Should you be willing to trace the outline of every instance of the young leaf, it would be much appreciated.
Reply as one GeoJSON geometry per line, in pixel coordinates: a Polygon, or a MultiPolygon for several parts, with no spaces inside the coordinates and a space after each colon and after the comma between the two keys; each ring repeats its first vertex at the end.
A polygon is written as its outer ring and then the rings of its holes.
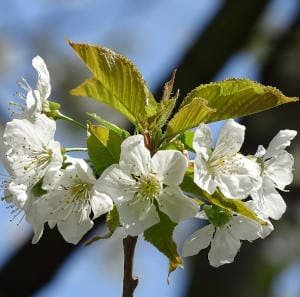
{"type": "Polygon", "coordinates": [[[111,233],[113,234],[116,229],[120,226],[119,215],[118,211],[115,205],[114,205],[113,209],[107,214],[106,221],[107,226],[111,233]]]}
{"type": "Polygon", "coordinates": [[[174,229],[177,223],[172,222],[169,217],[165,214],[159,211],[160,218],[160,222],[150,228],[144,232],[144,239],[152,244],[169,259],[169,275],[178,267],[183,268],[183,262],[177,251],[176,245],[172,238],[174,229]]]}
{"type": "Polygon", "coordinates": [[[124,139],[118,134],[112,130],[102,126],[97,126],[89,125],[88,130],[90,134],[87,140],[88,153],[90,158],[98,173],[100,173],[109,166],[119,162],[120,152],[120,148],[121,144],[124,139]]]}
{"type": "Polygon", "coordinates": [[[207,100],[207,105],[211,108],[216,109],[216,113],[209,113],[202,118],[202,122],[208,123],[231,118],[235,118],[255,113],[275,107],[285,103],[294,102],[300,100],[296,97],[288,97],[283,94],[277,89],[273,87],[263,85],[259,83],[246,79],[229,79],[224,81],[201,85],[190,92],[183,101],[183,107],[191,103],[196,98],[202,98],[207,100]]]}
{"type": "Polygon", "coordinates": [[[195,135],[194,131],[188,130],[186,131],[180,135],[179,139],[184,145],[185,149],[189,151],[194,152],[193,143],[194,133],[195,135]]]}
{"type": "Polygon", "coordinates": [[[234,213],[238,214],[245,217],[258,222],[263,225],[267,224],[261,219],[260,219],[252,209],[248,207],[246,203],[241,200],[237,199],[231,199],[227,198],[218,191],[217,191],[211,195],[205,191],[201,189],[194,183],[193,178],[193,171],[188,171],[185,176],[183,181],[181,185],[181,189],[185,192],[190,193],[196,196],[201,197],[212,204],[234,213]]]}
{"type": "Polygon", "coordinates": [[[119,215],[116,206],[114,206],[114,207],[106,216],[106,224],[109,230],[108,233],[102,236],[95,236],[86,242],[85,245],[89,245],[95,242],[96,241],[103,239],[107,239],[111,237],[114,233],[116,229],[120,226],[119,215]]]}
{"type": "Polygon", "coordinates": [[[127,58],[106,48],[85,44],[81,44],[69,42],[70,45],[94,75],[88,79],[75,89],[71,90],[71,94],[78,96],[84,96],[93,98],[112,107],[122,113],[134,124],[142,127],[146,120],[156,113],[157,104],[136,66],[127,58]]]}
{"type": "Polygon", "coordinates": [[[100,125],[105,127],[113,131],[119,135],[120,137],[125,138],[129,137],[130,135],[131,134],[127,131],[108,121],[102,118],[98,115],[95,113],[87,113],[88,116],[97,121],[100,125]]]}
{"type": "Polygon", "coordinates": [[[205,118],[215,111],[215,110],[207,106],[207,101],[200,98],[193,98],[190,102],[180,108],[180,109],[170,121],[167,127],[166,134],[166,138],[170,138],[187,130],[193,128],[197,126],[202,122],[203,122],[205,118]]]}

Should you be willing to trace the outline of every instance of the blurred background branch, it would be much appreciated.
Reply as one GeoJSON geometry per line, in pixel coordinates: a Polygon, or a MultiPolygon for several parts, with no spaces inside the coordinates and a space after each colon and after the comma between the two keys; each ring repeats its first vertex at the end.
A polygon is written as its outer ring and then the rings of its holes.
{"type": "MultiPolygon", "coordinates": [[[[299,14],[291,24],[286,20],[286,26],[280,30],[268,30],[268,26],[262,21],[262,16],[275,0],[254,0],[250,1],[228,0],[218,2],[218,10],[206,25],[199,16],[193,27],[193,32],[181,30],[183,20],[178,21],[178,28],[173,28],[174,38],[181,35],[189,36],[189,44],[184,37],[180,48],[174,47],[173,51],[181,50],[181,55],[177,57],[177,62],[169,63],[167,70],[159,68],[152,60],[162,61],[167,57],[162,55],[164,43],[169,41],[157,42],[155,50],[150,53],[150,60],[144,59],[140,62],[143,71],[144,64],[155,73],[156,84],[154,87],[157,99],[161,97],[161,90],[174,68],[178,68],[174,87],[180,89],[182,99],[189,90],[200,84],[216,79],[232,59],[242,51],[247,51],[256,60],[260,80],[264,83],[276,86],[288,95],[299,96],[300,80],[299,75],[300,43],[299,14]]],[[[299,197],[299,175],[296,175],[295,189],[286,195],[290,210],[281,223],[275,223],[276,234],[264,241],[252,245],[244,244],[235,264],[225,266],[218,269],[208,267],[207,254],[203,253],[188,260],[190,275],[187,279],[182,296],[200,296],[261,297],[289,297],[293,295],[273,295],[271,285],[280,272],[300,255],[299,251],[278,264],[272,257],[271,253],[266,257],[266,249],[276,245],[276,239],[286,236],[287,225],[292,235],[298,231],[290,226],[299,226],[300,206],[295,197],[299,197]]],[[[79,251],[85,253],[87,249],[65,243],[57,231],[47,229],[39,245],[32,245],[26,234],[27,241],[16,249],[1,267],[0,274],[0,296],[7,297],[36,295],[50,283],[57,275],[70,256],[79,251]]],[[[23,46],[32,47],[35,51],[45,53],[54,84],[52,98],[64,98],[64,106],[71,115],[84,118],[82,108],[88,104],[90,111],[97,112],[119,125],[127,126],[126,122],[106,107],[101,107],[86,100],[73,99],[65,93],[88,75],[79,62],[73,59],[69,49],[66,54],[55,55],[59,52],[54,41],[58,38],[60,29],[72,39],[72,34],[68,27],[62,29],[63,10],[55,1],[45,0],[42,4],[61,11],[59,21],[55,23],[45,17],[39,22],[39,26],[46,29],[29,34],[26,28],[17,27],[16,33],[7,28],[10,20],[0,25],[9,36],[14,36],[14,41],[20,47],[20,39],[23,46]]],[[[76,36],[86,42],[107,43],[113,48],[131,56],[138,52],[135,42],[140,45],[139,50],[146,52],[152,39],[140,39],[135,26],[129,30],[132,21],[142,15],[143,24],[149,22],[148,28],[157,26],[156,31],[161,30],[160,20],[166,18],[167,10],[174,4],[169,1],[156,22],[147,21],[151,10],[161,10],[158,1],[151,5],[143,2],[131,1],[129,6],[120,0],[119,8],[105,14],[107,24],[101,25],[98,14],[95,23],[91,14],[77,16],[76,24],[81,23],[84,17],[88,20],[87,31],[92,32],[105,31],[107,35],[94,37],[88,33],[76,36]],[[115,30],[109,29],[113,24],[117,24],[115,30]]],[[[298,111],[293,104],[243,119],[243,123],[247,125],[245,151],[254,153],[258,144],[266,145],[279,129],[286,128],[299,130],[298,111]]],[[[17,50],[14,57],[10,56],[10,45],[5,41],[9,38],[4,36],[0,39],[2,72],[11,71],[5,64],[5,60],[14,59],[20,54],[27,64],[30,59],[21,55],[17,50]]],[[[80,5],[89,5],[93,0],[66,2],[58,1],[75,13],[80,5]]],[[[64,127],[67,132],[61,136],[65,141],[72,141],[67,137],[74,135],[84,143],[85,134],[77,134],[70,127],[64,127]]],[[[293,148],[296,159],[296,167],[299,167],[299,140],[293,148]]],[[[2,11],[9,11],[14,5],[8,1],[3,1],[2,11]]],[[[298,240],[289,244],[285,253],[297,248],[298,240]]],[[[1,110],[1,122],[7,120],[7,114],[1,110]]],[[[189,14],[194,13],[191,0],[189,14]]],[[[37,2],[31,1],[31,5],[36,6],[37,2]]],[[[101,227],[101,220],[95,224],[101,227]]],[[[35,12],[33,8],[30,12],[33,16],[35,12]]],[[[180,5],[179,12],[185,8],[180,5]]],[[[92,9],[96,15],[98,10],[92,9]]],[[[72,16],[68,20],[72,24],[72,16]]],[[[244,67],[238,64],[238,68],[244,67]]]]}

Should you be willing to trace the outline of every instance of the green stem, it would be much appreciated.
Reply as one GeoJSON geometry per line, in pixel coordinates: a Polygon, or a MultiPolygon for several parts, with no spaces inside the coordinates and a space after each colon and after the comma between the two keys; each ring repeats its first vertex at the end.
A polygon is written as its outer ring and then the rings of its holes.
{"type": "Polygon", "coordinates": [[[60,119],[71,123],[76,125],[85,130],[87,129],[85,125],[65,115],[58,111],[57,111],[55,115],[55,119],[60,119]]]}
{"type": "Polygon", "coordinates": [[[88,151],[88,149],[86,148],[64,148],[64,152],[68,152],[81,151],[88,151]]]}

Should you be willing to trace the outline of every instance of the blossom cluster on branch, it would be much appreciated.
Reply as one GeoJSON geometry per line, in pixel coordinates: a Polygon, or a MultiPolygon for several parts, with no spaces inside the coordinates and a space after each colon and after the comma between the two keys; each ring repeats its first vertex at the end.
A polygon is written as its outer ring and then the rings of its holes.
{"type": "Polygon", "coordinates": [[[49,100],[51,89],[49,73],[42,58],[34,57],[32,64],[38,75],[37,85],[33,88],[23,79],[20,86],[27,92],[21,96],[25,102],[18,117],[7,123],[3,135],[4,150],[2,154],[4,164],[10,176],[3,182],[4,194],[3,200],[11,205],[16,216],[22,212],[34,231],[33,243],[37,243],[43,234],[45,224],[57,228],[67,242],[77,244],[92,227],[95,219],[105,214],[110,236],[117,228],[121,228],[124,237],[144,234],[144,238],[155,246],[170,259],[170,272],[183,264],[172,237],[174,227],[183,220],[194,218],[202,220],[202,227],[191,235],[187,234],[181,254],[187,258],[210,246],[208,257],[211,265],[216,267],[233,261],[243,241],[251,241],[268,236],[274,229],[270,219],[279,220],[286,210],[286,205],[280,193],[293,179],[293,156],[286,150],[298,132],[291,130],[281,130],[271,141],[267,148],[259,146],[255,155],[244,155],[240,152],[245,136],[245,127],[232,119],[296,100],[285,96],[276,89],[246,80],[233,79],[201,86],[189,93],[173,117],[172,113],[178,96],[172,97],[173,79],[166,84],[163,99],[157,104],[135,67],[124,57],[106,49],[89,45],[69,43],[89,68],[94,76],[72,91],[74,95],[90,97],[107,104],[121,112],[135,125],[137,132],[133,135],[96,115],[88,115],[99,124],[81,124],[59,112],[60,105],[49,100]],[[64,148],[55,138],[56,120],[65,120],[87,130],[87,148],[64,148]],[[227,119],[214,146],[208,123],[222,119],[227,119]],[[67,154],[77,149],[89,152],[87,159],[73,158],[67,154]]]}

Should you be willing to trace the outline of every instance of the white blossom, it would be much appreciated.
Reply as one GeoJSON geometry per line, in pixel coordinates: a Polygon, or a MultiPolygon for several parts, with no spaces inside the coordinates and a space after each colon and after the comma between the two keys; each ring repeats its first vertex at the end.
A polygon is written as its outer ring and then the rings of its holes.
{"type": "Polygon", "coordinates": [[[143,135],[136,135],[127,138],[121,145],[121,154],[119,164],[115,164],[106,169],[96,184],[96,189],[102,193],[103,197],[111,197],[114,201],[117,207],[120,217],[120,221],[124,226],[127,234],[134,236],[139,234],[160,221],[157,208],[168,215],[172,221],[177,222],[194,216],[198,209],[197,204],[191,199],[184,195],[179,186],[182,182],[187,165],[187,159],[180,152],[172,150],[158,151],[152,158],[149,151],[145,146],[143,135]]]}
{"type": "MultiPolygon", "coordinates": [[[[270,222],[266,220],[266,225],[261,225],[260,223],[238,215],[233,215],[229,217],[227,222],[220,226],[215,226],[211,223],[193,233],[184,243],[183,248],[183,256],[186,257],[194,255],[200,252],[201,250],[206,248],[210,245],[211,246],[208,257],[211,266],[218,267],[224,264],[232,263],[241,246],[241,241],[246,240],[251,242],[259,238],[264,238],[272,232],[273,226],[270,222]]],[[[201,211],[197,217],[199,218],[208,220],[208,218],[204,211],[201,211]]],[[[253,204],[247,204],[251,207],[255,207],[253,204]]]]}
{"type": "Polygon", "coordinates": [[[59,142],[54,140],[54,135],[56,128],[56,123],[44,115],[41,114],[36,117],[34,123],[26,119],[15,119],[7,124],[4,131],[3,138],[5,146],[4,159],[8,172],[10,173],[15,184],[19,185],[21,184],[26,185],[29,189],[43,178],[46,183],[53,178],[53,173],[60,169],[63,160],[59,142]]]}
{"type": "Polygon", "coordinates": [[[32,191],[35,186],[40,183],[39,187],[46,189],[45,183],[52,182],[57,171],[61,168],[63,160],[59,142],[54,140],[54,135],[56,128],[55,122],[44,115],[40,114],[32,121],[25,119],[15,119],[6,125],[3,135],[3,141],[4,145],[2,154],[3,162],[10,176],[3,181],[2,185],[4,192],[4,200],[8,203],[12,209],[13,219],[22,214],[20,221],[25,217],[28,222],[32,224],[35,234],[41,234],[43,229],[43,224],[40,222],[44,220],[41,216],[31,216],[35,210],[33,206],[38,197],[35,197],[32,191]]]}
{"type": "Polygon", "coordinates": [[[51,91],[50,76],[46,65],[44,61],[40,56],[36,56],[32,61],[32,65],[37,73],[38,77],[36,85],[34,89],[30,86],[23,77],[22,81],[18,84],[27,92],[26,95],[21,95],[21,98],[25,100],[27,104],[23,107],[24,111],[24,115],[23,116],[29,119],[34,118],[38,114],[42,113],[43,109],[47,109],[49,107],[47,106],[48,102],[47,99],[49,98],[51,91]]]}
{"type": "MultiPolygon", "coordinates": [[[[54,179],[53,182],[47,185],[48,192],[36,201],[28,217],[28,222],[33,222],[38,226],[43,226],[47,220],[52,229],[56,224],[59,231],[67,242],[75,244],[79,242],[83,235],[93,227],[93,220],[105,213],[109,212],[113,207],[113,201],[108,197],[103,197],[94,186],[96,180],[91,169],[84,160],[69,157],[67,161],[70,165],[56,173],[57,178],[54,179]],[[91,214],[93,215],[91,219],[91,214]]],[[[37,242],[42,234],[37,227],[37,232],[33,240],[33,244],[37,242]]]]}
{"type": "Polygon", "coordinates": [[[294,160],[292,155],[285,150],[290,144],[291,140],[296,136],[297,132],[293,130],[281,130],[273,139],[266,150],[263,146],[259,146],[255,156],[258,158],[258,162],[261,164],[262,186],[255,191],[252,191],[251,195],[253,199],[259,203],[262,210],[265,214],[267,216],[277,220],[280,219],[283,214],[286,210],[286,205],[283,199],[276,189],[285,190],[285,187],[293,181],[293,168],[294,160]]]}
{"type": "Polygon", "coordinates": [[[244,139],[245,127],[230,119],[224,125],[220,132],[215,148],[212,150],[212,141],[210,129],[206,124],[200,124],[195,133],[193,144],[196,154],[194,165],[194,181],[200,188],[206,191],[210,194],[214,193],[217,187],[227,198],[246,198],[253,189],[257,189],[261,185],[260,168],[256,162],[238,153],[243,143],[244,139]]]}

